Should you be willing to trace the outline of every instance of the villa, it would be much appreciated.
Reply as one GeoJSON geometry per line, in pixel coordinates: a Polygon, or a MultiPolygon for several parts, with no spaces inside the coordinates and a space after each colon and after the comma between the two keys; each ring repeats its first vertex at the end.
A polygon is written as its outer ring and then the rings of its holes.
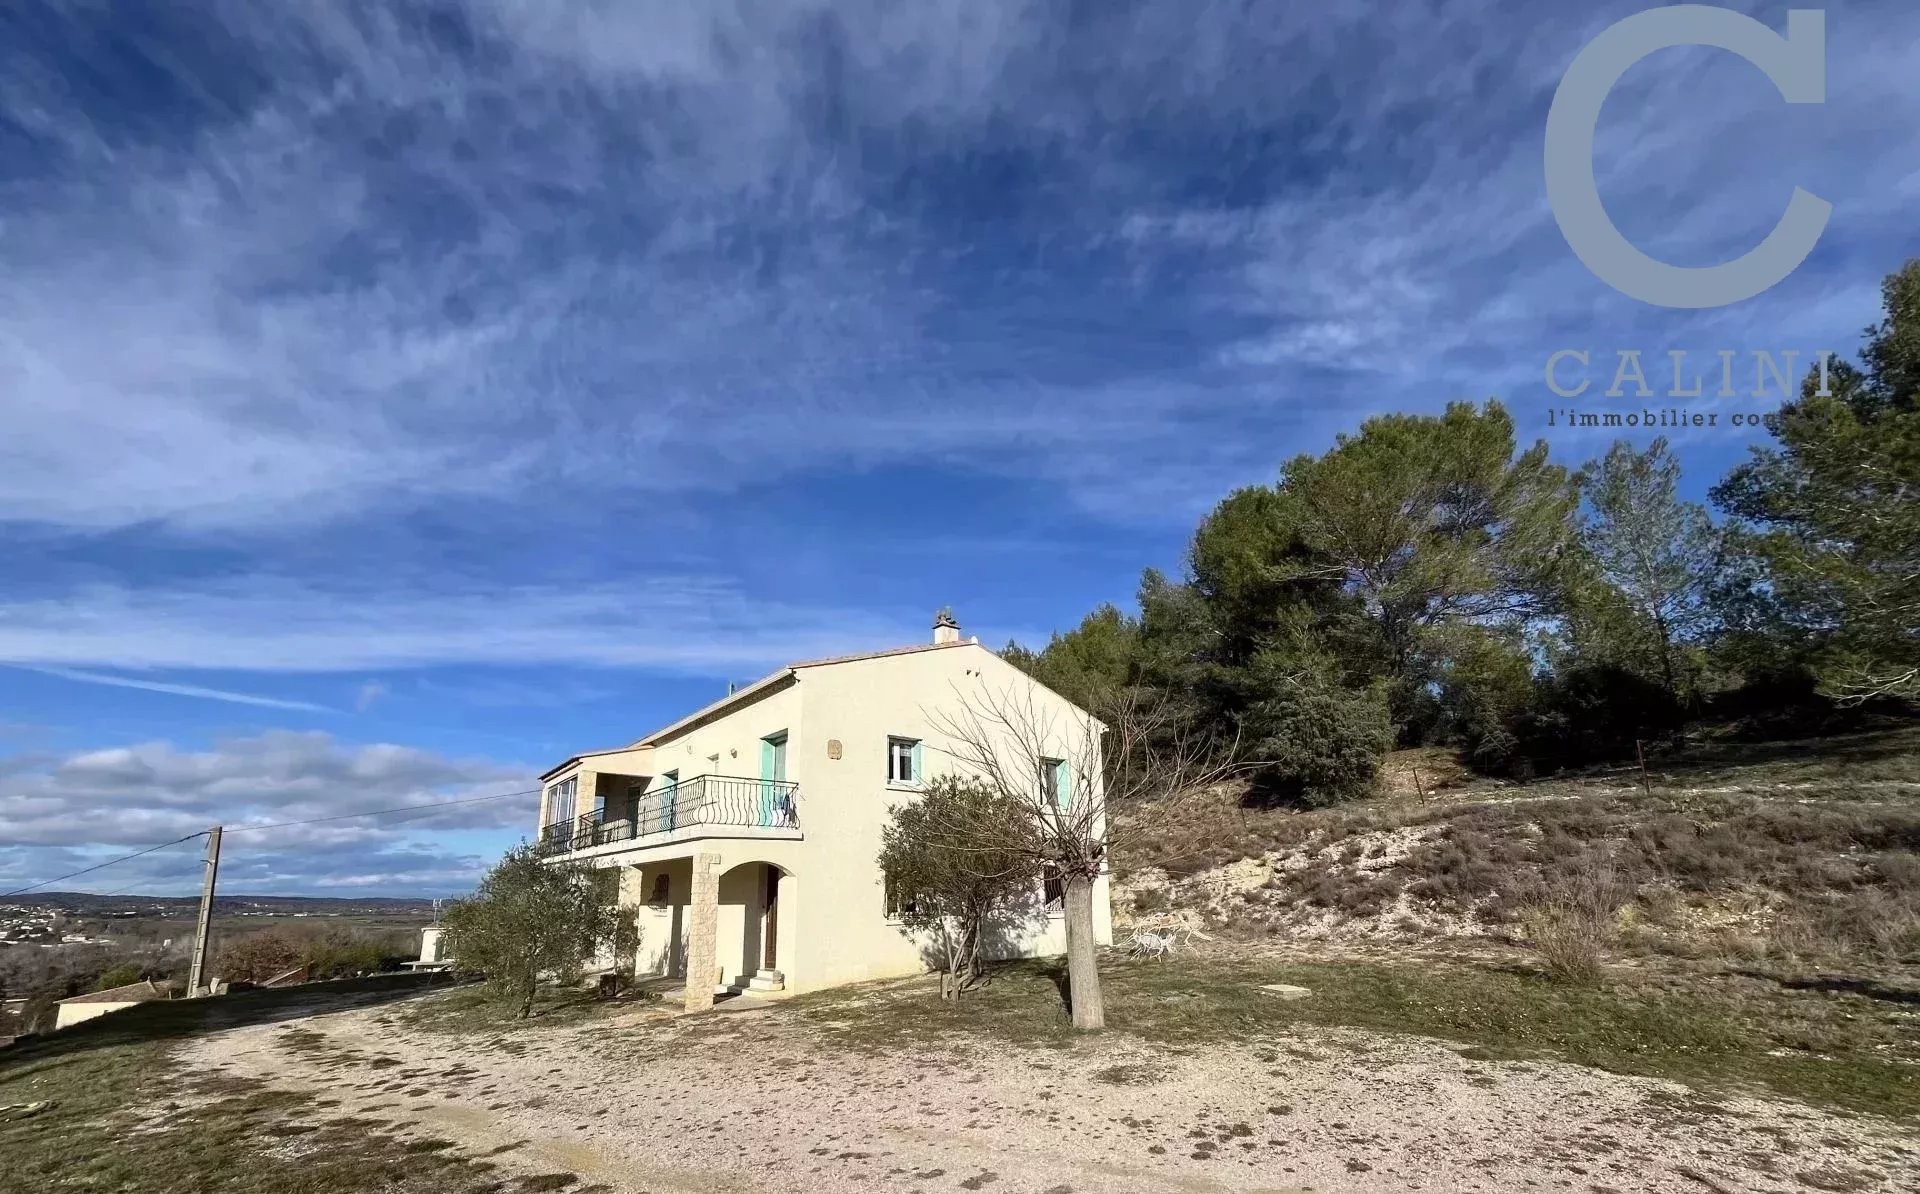
{"type": "MultiPolygon", "coordinates": [[[[1029,714],[1042,753],[1017,765],[1051,801],[1097,800],[1099,721],[970,638],[942,611],[929,644],[794,663],[624,747],[578,753],[542,775],[539,845],[550,855],[617,871],[618,902],[638,909],[641,974],[685,976],[686,1005],[696,1011],[724,992],[801,992],[870,979],[917,974],[927,967],[926,945],[901,924],[876,859],[892,809],[938,775],[968,771],[953,730],[984,704],[1013,702],[1029,714]],[[1090,791],[1072,793],[1070,775],[1091,776],[1090,791]]],[[[992,957],[1056,955],[1066,949],[1060,885],[1050,875],[1036,886],[1032,914],[986,935],[992,957]]],[[[1102,875],[1093,888],[1095,937],[1103,945],[1111,940],[1108,880],[1102,875]]]]}

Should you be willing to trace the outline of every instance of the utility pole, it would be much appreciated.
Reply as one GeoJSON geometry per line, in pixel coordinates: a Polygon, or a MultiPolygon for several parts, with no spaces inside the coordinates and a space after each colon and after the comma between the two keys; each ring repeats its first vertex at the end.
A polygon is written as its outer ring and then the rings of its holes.
{"type": "Polygon", "coordinates": [[[191,959],[188,989],[188,997],[202,995],[202,985],[209,942],[212,908],[215,894],[222,832],[222,826],[214,825],[208,832],[203,889],[191,959]]]}

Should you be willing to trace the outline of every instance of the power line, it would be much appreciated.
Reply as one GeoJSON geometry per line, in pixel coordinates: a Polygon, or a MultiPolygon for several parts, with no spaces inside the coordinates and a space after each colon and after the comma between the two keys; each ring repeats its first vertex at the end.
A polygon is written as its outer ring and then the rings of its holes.
{"type": "Polygon", "coordinates": [[[206,831],[197,831],[181,838],[154,846],[54,878],[32,884],[0,894],[0,899],[29,892],[35,889],[90,873],[204,836],[206,831]]]}
{"type": "Polygon", "coordinates": [[[204,861],[196,859],[193,871],[167,876],[150,876],[144,877],[113,891],[101,894],[98,898],[107,898],[136,890],[140,888],[163,884],[181,883],[199,877],[204,867],[204,861]]]}

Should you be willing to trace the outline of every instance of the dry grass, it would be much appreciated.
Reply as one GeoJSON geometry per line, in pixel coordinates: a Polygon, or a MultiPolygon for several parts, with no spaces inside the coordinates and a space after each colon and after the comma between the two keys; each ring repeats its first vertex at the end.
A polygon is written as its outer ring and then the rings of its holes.
{"type": "Polygon", "coordinates": [[[1812,743],[1706,745],[1654,762],[1649,795],[1633,769],[1521,785],[1482,783],[1422,799],[1389,799],[1317,813],[1243,808],[1229,789],[1194,804],[1167,834],[1117,861],[1122,876],[1148,871],[1142,911],[1209,902],[1209,917],[1249,935],[1319,933],[1352,923],[1374,934],[1397,928],[1413,935],[1431,923],[1498,935],[1522,929],[1539,943],[1605,936],[1594,916],[1569,912],[1584,875],[1602,866],[1614,875],[1623,946],[1695,955],[1716,952],[1798,966],[1837,962],[1875,967],[1920,965],[1920,728],[1906,726],[1812,743]],[[1224,895],[1207,875],[1183,887],[1182,880],[1251,857],[1270,868],[1224,895]]]}

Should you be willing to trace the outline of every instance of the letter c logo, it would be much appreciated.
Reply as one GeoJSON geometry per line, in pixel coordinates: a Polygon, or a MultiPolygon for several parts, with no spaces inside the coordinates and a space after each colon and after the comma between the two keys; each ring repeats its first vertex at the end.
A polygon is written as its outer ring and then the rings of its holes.
{"type": "Polygon", "coordinates": [[[1641,12],[1611,25],[1583,49],[1569,67],[1554,95],[1546,125],[1545,170],[1548,199],[1562,233],[1577,256],[1595,275],[1618,291],[1653,305],[1677,308],[1704,308],[1728,305],[1761,293],[1789,275],[1813,250],[1831,214],[1832,205],[1796,185],[1786,212],[1762,243],[1737,259],[1710,267],[1675,267],[1643,253],[1620,233],[1604,209],[1594,174],[1593,155],[1597,122],[1607,96],[1629,68],[1659,49],[1687,45],[1706,45],[1734,52],[1764,72],[1790,104],[1819,104],[1825,97],[1824,11],[1789,10],[1785,38],[1751,17],[1725,9],[1700,5],[1677,5],[1641,12]]]}

